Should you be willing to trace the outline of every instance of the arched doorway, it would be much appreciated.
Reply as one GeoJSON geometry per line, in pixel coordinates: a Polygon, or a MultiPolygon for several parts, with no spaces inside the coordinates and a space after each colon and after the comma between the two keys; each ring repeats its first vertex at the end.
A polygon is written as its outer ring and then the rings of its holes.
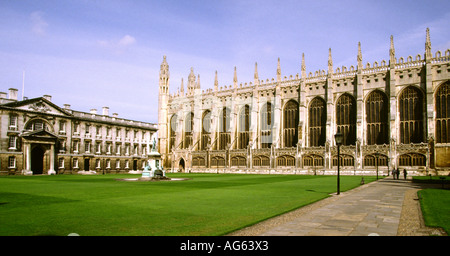
{"type": "Polygon", "coordinates": [[[183,158],[182,157],[179,163],[179,170],[182,172],[186,171],[185,170],[185,162],[183,158]]]}
{"type": "Polygon", "coordinates": [[[31,151],[31,169],[34,175],[35,174],[41,174],[43,173],[44,163],[44,157],[45,151],[42,146],[35,146],[31,151]]]}

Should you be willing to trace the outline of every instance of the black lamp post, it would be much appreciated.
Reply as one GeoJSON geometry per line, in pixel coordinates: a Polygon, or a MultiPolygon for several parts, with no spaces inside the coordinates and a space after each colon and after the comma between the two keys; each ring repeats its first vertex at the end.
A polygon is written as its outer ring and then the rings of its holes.
{"type": "Polygon", "coordinates": [[[335,134],[335,140],[337,147],[337,158],[338,162],[337,175],[337,195],[341,194],[340,193],[340,146],[342,145],[343,139],[343,134],[342,134],[339,132],[335,134]]]}

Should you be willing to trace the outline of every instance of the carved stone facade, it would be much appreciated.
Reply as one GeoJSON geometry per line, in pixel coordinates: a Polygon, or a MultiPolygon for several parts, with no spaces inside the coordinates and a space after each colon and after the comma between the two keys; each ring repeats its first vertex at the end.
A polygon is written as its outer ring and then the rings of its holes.
{"type": "Polygon", "coordinates": [[[152,135],[156,135],[157,126],[153,124],[119,118],[117,114],[109,115],[109,108],[105,107],[100,115],[94,108],[89,113],[72,110],[68,104],[61,108],[51,102],[51,96],[46,95],[38,98],[21,100],[17,100],[17,89],[10,88],[8,99],[6,93],[0,94],[0,175],[15,174],[68,174],[81,172],[86,173],[127,173],[134,170],[142,170],[147,159],[147,155],[150,151],[152,135]]]}
{"type": "Polygon", "coordinates": [[[279,58],[275,79],[260,80],[256,63],[253,83],[238,84],[236,67],[232,86],[218,86],[217,73],[213,89],[201,90],[200,75],[195,75],[192,67],[188,79],[186,93],[182,79],[180,89],[173,94],[169,94],[169,67],[165,55],[161,65],[159,85],[159,148],[166,169],[173,171],[212,172],[317,174],[335,174],[338,162],[334,136],[338,131],[344,134],[344,142],[341,148],[341,169],[344,174],[373,174],[376,169],[385,174],[394,168],[407,169],[411,175],[426,175],[432,173],[446,174],[450,168],[450,51],[431,53],[430,35],[427,28],[424,55],[397,58],[392,37],[389,52],[391,59],[364,65],[360,43],[358,47],[356,67],[334,67],[330,48],[327,69],[306,74],[305,55],[302,56],[301,73],[294,76],[282,77],[279,58]]]}

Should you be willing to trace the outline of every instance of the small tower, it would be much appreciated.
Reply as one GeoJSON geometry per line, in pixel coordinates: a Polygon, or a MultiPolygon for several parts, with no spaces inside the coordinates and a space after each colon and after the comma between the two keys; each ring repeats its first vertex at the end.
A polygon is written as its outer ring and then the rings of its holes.
{"type": "Polygon", "coordinates": [[[281,71],[280,58],[278,58],[277,69],[277,82],[281,82],[281,71]]]}
{"type": "Polygon", "coordinates": [[[181,78],[180,94],[183,98],[184,95],[184,85],[183,78],[181,78]]]}
{"type": "Polygon", "coordinates": [[[159,86],[159,93],[168,95],[169,93],[169,76],[170,78],[169,70],[169,66],[166,59],[166,56],[163,56],[163,62],[162,62],[160,67],[159,86]]]}
{"type": "Polygon", "coordinates": [[[166,158],[166,153],[168,153],[167,142],[167,134],[168,112],[167,108],[169,97],[169,80],[170,76],[169,71],[169,66],[166,59],[166,56],[163,56],[163,61],[160,68],[159,83],[158,120],[158,127],[159,125],[158,134],[158,144],[159,144],[158,148],[162,156],[163,165],[166,158]]]}
{"type": "Polygon", "coordinates": [[[305,61],[305,57],[304,53],[302,53],[302,57],[301,68],[301,76],[303,79],[306,78],[306,68],[305,61]]]}
{"type": "Polygon", "coordinates": [[[237,70],[235,65],[234,69],[234,73],[233,84],[233,88],[236,89],[237,87],[238,80],[237,77],[237,70]]]}
{"type": "Polygon", "coordinates": [[[425,60],[430,60],[432,58],[431,47],[430,32],[428,27],[426,30],[426,34],[425,51],[425,60]]]}
{"type": "Polygon", "coordinates": [[[362,43],[358,42],[358,47],[357,62],[357,68],[358,70],[362,70],[363,66],[362,63],[362,59],[361,44],[362,43]]]}
{"type": "Polygon", "coordinates": [[[191,67],[190,73],[188,77],[187,91],[187,95],[191,95],[193,94],[196,87],[196,80],[195,75],[193,69],[193,67],[191,67]]]}
{"type": "Polygon", "coordinates": [[[329,48],[328,63],[328,73],[330,76],[333,72],[333,63],[332,59],[331,48],[329,48]]]}
{"type": "Polygon", "coordinates": [[[255,85],[259,85],[259,77],[257,67],[257,62],[255,62],[255,66],[254,79],[254,83],[255,85]]]}
{"type": "Polygon", "coordinates": [[[216,93],[218,90],[218,78],[217,69],[215,72],[214,90],[216,93]]]}
{"type": "Polygon", "coordinates": [[[391,34],[390,41],[390,48],[389,52],[390,58],[390,65],[394,65],[396,61],[395,59],[395,55],[394,40],[392,35],[391,34]]]}

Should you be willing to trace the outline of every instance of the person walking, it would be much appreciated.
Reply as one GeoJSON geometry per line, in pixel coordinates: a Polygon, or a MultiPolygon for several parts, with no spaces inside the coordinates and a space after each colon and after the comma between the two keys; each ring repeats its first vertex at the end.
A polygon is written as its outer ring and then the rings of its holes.
{"type": "Polygon", "coordinates": [[[403,171],[404,178],[406,181],[407,173],[406,169],[405,168],[403,171]]]}

